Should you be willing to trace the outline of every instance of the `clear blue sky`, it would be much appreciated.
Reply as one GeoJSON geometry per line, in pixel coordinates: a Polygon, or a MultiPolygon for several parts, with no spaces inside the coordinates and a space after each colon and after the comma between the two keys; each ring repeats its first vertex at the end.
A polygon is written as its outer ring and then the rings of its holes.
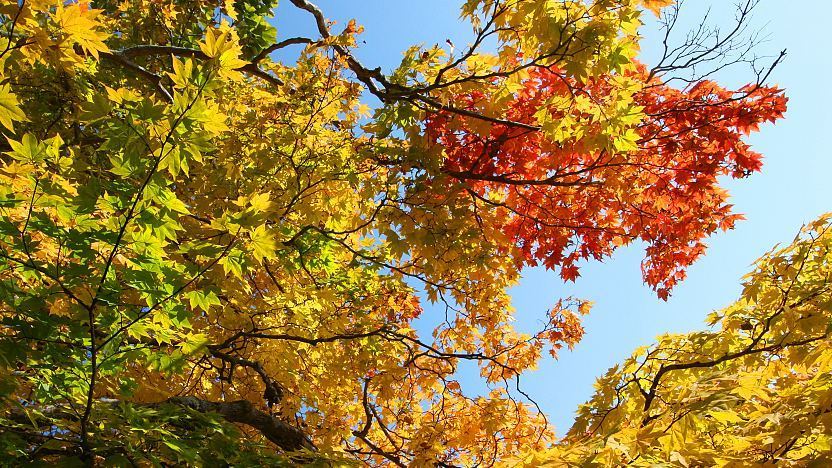
{"type": "MultiPolygon", "coordinates": [[[[785,87],[790,100],[786,118],[775,126],[767,125],[749,140],[766,157],[763,172],[743,181],[727,181],[736,209],[748,217],[732,231],[711,237],[707,255],[691,268],[687,280],[677,288],[668,303],[660,301],[642,284],[639,265],[643,254],[640,246],[626,247],[604,263],[587,262],[577,283],[564,284],[554,273],[539,269],[525,270],[521,284],[511,291],[520,327],[533,330],[558,297],[573,296],[594,300],[595,306],[584,322],[587,334],[573,352],[563,351],[558,361],[547,360],[523,381],[524,388],[543,408],[561,435],[570,427],[577,405],[591,397],[595,378],[629,355],[636,347],[651,343],[656,335],[666,332],[683,332],[704,328],[703,318],[711,311],[727,305],[739,295],[741,278],[752,262],[778,242],[789,242],[802,224],[832,209],[832,161],[825,138],[832,135],[832,93],[827,83],[832,73],[826,38],[832,0],[806,0],[789,5],[775,0],[762,0],[752,20],[752,29],[764,28],[769,37],[759,51],[773,54],[788,48],[787,60],[773,73],[770,81],[785,87]]],[[[409,45],[443,43],[448,37],[460,48],[469,36],[469,27],[458,20],[460,0],[317,0],[327,16],[343,25],[352,17],[366,28],[357,56],[370,67],[394,68],[409,45]]],[[[313,34],[311,18],[295,9],[287,0],[281,1],[276,20],[279,38],[313,34]]],[[[680,27],[693,27],[706,6],[713,5],[712,18],[715,22],[730,20],[729,0],[688,0],[680,27]]],[[[660,38],[651,26],[644,28],[643,57],[647,62],[657,52],[660,38]]],[[[719,76],[722,83],[736,84],[750,80],[747,69],[739,68],[719,76]]],[[[483,389],[473,378],[465,378],[475,391],[483,389]]]]}

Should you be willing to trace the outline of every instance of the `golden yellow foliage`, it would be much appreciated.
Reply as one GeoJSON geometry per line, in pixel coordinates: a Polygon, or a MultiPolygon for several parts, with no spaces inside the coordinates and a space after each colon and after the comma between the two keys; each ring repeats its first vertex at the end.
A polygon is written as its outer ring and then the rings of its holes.
{"type": "Polygon", "coordinates": [[[825,466],[832,462],[832,259],[832,214],[827,214],[806,226],[792,244],[774,249],[757,261],[755,269],[745,277],[742,297],[734,304],[709,316],[711,331],[662,336],[651,346],[641,350],[599,379],[595,396],[580,408],[577,420],[565,438],[548,451],[533,454],[521,461],[528,466],[745,466],[754,465],[803,466],[825,466]]]}

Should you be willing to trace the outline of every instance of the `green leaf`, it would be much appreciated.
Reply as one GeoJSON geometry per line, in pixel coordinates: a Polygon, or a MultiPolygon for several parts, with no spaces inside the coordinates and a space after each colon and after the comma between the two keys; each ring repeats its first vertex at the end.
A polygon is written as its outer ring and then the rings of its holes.
{"type": "Polygon", "coordinates": [[[79,117],[82,121],[91,122],[98,120],[107,116],[113,108],[108,98],[102,94],[95,93],[93,96],[91,101],[88,101],[81,104],[81,112],[79,117]]]}
{"type": "Polygon", "coordinates": [[[30,133],[26,133],[19,143],[9,138],[8,141],[12,149],[12,151],[7,154],[20,161],[35,163],[43,162],[46,156],[46,145],[38,141],[36,137],[30,133]]]}
{"type": "Polygon", "coordinates": [[[221,303],[216,294],[212,291],[206,291],[196,290],[187,292],[185,295],[189,302],[191,307],[195,309],[199,309],[207,312],[212,305],[220,305],[221,303]]]}

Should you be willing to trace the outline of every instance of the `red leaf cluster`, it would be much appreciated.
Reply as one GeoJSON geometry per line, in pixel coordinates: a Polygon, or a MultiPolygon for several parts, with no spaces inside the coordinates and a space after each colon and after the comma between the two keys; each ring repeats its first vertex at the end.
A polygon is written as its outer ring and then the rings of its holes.
{"type": "MultiPolygon", "coordinates": [[[[559,272],[564,279],[574,280],[579,275],[577,263],[582,259],[608,257],[616,247],[641,239],[647,246],[642,268],[645,281],[664,299],[685,274],[685,269],[705,251],[704,239],[718,229],[729,229],[741,215],[734,214],[719,176],[744,177],[761,169],[761,157],[742,138],[764,123],[782,118],[788,101],[781,89],[753,84],[732,92],[708,80],[680,90],[654,79],[649,81],[645,67],[631,73],[646,83],[633,97],[635,105],[643,107],[644,118],[633,130],[638,134],[637,149],[612,152],[610,131],[615,119],[596,119],[574,106],[552,107],[553,98],[573,100],[582,95],[591,102],[603,103],[615,90],[615,77],[610,76],[579,83],[552,69],[535,69],[505,107],[503,119],[535,126],[556,124],[564,119],[579,123],[579,133],[553,142],[545,133],[510,124],[492,123],[484,130],[476,119],[448,112],[430,115],[425,123],[429,140],[444,147],[444,173],[463,183],[479,202],[495,205],[505,215],[501,229],[512,238],[520,253],[517,260],[526,265],[542,264],[559,272]],[[539,110],[545,107],[546,119],[539,123],[539,110]]],[[[470,111],[481,112],[491,97],[480,89],[455,97],[470,111]]]]}

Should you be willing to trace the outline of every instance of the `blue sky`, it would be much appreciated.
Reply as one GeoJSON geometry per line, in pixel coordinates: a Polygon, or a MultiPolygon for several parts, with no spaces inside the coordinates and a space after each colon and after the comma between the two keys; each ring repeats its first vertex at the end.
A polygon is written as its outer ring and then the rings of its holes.
{"type": "MultiPolygon", "coordinates": [[[[586,263],[577,282],[564,284],[555,273],[536,268],[524,271],[522,281],[511,292],[520,328],[534,329],[557,298],[571,296],[593,300],[596,305],[584,321],[586,336],[573,351],[562,351],[558,360],[545,360],[537,371],[525,376],[523,386],[548,415],[560,435],[570,427],[576,407],[592,395],[595,378],[628,356],[638,346],[649,344],[659,333],[682,332],[705,328],[703,321],[708,312],[729,304],[740,294],[740,277],[748,271],[752,262],[779,242],[789,242],[804,223],[832,209],[832,163],[825,138],[832,135],[832,94],[827,83],[832,70],[824,34],[832,13],[832,2],[825,0],[804,0],[795,8],[775,0],[762,0],[751,21],[751,29],[764,29],[769,39],[757,50],[768,55],[787,48],[788,58],[773,72],[770,81],[786,88],[790,101],[786,119],[774,126],[768,125],[748,140],[766,157],[763,172],[741,181],[726,181],[737,211],[748,217],[736,229],[710,238],[708,254],[689,270],[687,280],[676,288],[670,300],[663,303],[641,281],[640,264],[643,249],[637,245],[625,248],[603,263],[586,263]]],[[[402,52],[412,44],[432,45],[450,39],[460,48],[466,44],[470,28],[458,19],[460,0],[317,0],[325,15],[343,25],[353,17],[366,28],[357,55],[368,66],[389,70],[399,63],[402,52]]],[[[695,26],[706,8],[712,5],[711,18],[715,24],[732,19],[731,2],[724,0],[687,0],[679,30],[695,26]]],[[[300,35],[313,36],[311,17],[282,0],[276,18],[279,39],[300,35]]],[[[661,38],[650,24],[644,28],[643,57],[649,64],[657,52],[661,38]]],[[[735,85],[753,79],[742,66],[718,76],[720,82],[735,85]]],[[[472,379],[468,382],[476,391],[478,384],[472,379]]]]}

